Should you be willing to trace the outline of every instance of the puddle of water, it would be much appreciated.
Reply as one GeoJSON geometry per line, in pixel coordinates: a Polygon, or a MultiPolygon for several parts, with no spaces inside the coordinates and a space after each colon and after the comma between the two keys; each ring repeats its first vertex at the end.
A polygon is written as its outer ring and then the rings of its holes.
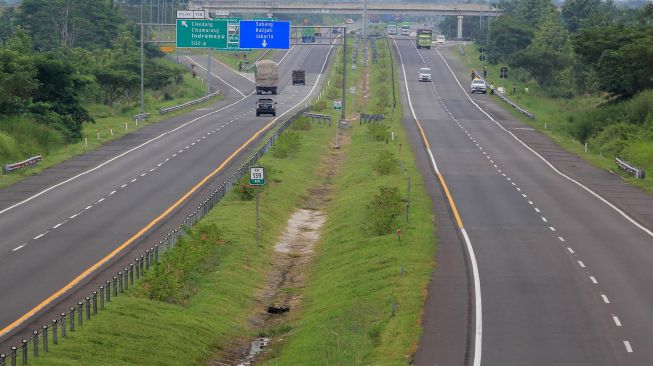
{"type": "Polygon", "coordinates": [[[269,342],[269,337],[263,337],[261,338],[256,338],[251,342],[250,347],[248,354],[245,359],[240,362],[237,366],[249,366],[258,354],[264,350],[267,346],[269,342]]]}

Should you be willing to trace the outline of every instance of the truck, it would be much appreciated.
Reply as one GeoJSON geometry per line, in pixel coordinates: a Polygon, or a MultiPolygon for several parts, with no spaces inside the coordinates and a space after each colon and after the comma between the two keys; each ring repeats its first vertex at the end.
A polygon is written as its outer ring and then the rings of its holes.
{"type": "Polygon", "coordinates": [[[292,73],[292,85],[299,84],[305,85],[305,70],[293,70],[292,73]]]}
{"type": "Polygon", "coordinates": [[[395,24],[388,24],[387,27],[387,34],[390,35],[397,35],[397,25],[395,24]]]}
{"type": "Polygon", "coordinates": [[[262,60],[255,63],[255,73],[256,93],[259,94],[270,92],[271,94],[276,95],[277,93],[278,79],[278,65],[276,62],[269,60],[262,60]]]}
{"type": "Polygon", "coordinates": [[[316,30],[315,27],[307,27],[302,29],[302,43],[315,43],[316,30]]]}
{"type": "Polygon", "coordinates": [[[417,49],[423,48],[428,49],[430,49],[432,40],[432,30],[430,29],[418,29],[416,33],[416,45],[417,49]]]}

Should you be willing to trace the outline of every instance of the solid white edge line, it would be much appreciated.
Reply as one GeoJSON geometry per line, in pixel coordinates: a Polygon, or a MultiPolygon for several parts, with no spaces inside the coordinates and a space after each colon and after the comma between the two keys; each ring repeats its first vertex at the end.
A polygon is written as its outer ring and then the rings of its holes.
{"type": "MultiPolygon", "coordinates": [[[[481,366],[482,344],[482,304],[480,284],[480,278],[478,266],[472,244],[466,231],[463,227],[459,227],[465,241],[466,246],[472,267],[472,271],[474,283],[475,307],[475,334],[474,347],[473,366],[481,366]]],[[[402,67],[406,92],[408,98],[409,106],[413,117],[416,121],[417,119],[410,96],[403,57],[395,39],[393,39],[402,67]]],[[[427,151],[436,174],[441,174],[438,168],[431,150],[426,148],[427,151]]]]}
{"type": "Polygon", "coordinates": [[[640,229],[653,238],[653,231],[639,223],[630,216],[603,197],[591,189],[574,179],[566,175],[559,170],[543,156],[533,149],[520,139],[513,133],[507,129],[486,112],[471,98],[462,85],[446,60],[442,55],[438,49],[436,51],[447,67],[459,86],[473,105],[504,131],[512,137],[528,150],[541,160],[555,172],[569,181],[572,182],[583,189],[618,213],[632,224],[640,229]]]}

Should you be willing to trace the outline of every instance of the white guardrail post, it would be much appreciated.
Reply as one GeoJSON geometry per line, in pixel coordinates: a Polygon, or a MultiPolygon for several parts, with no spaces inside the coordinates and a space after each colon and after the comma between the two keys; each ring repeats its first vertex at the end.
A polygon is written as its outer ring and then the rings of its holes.
{"type": "Polygon", "coordinates": [[[194,100],[175,106],[167,108],[160,109],[160,114],[164,114],[170,112],[188,107],[205,101],[210,99],[220,94],[220,90],[215,92],[207,95],[198,99],[194,100]]]}
{"type": "Polygon", "coordinates": [[[640,179],[644,179],[645,177],[645,171],[632,165],[627,161],[617,157],[615,160],[616,164],[623,170],[635,176],[635,178],[640,179]]]}

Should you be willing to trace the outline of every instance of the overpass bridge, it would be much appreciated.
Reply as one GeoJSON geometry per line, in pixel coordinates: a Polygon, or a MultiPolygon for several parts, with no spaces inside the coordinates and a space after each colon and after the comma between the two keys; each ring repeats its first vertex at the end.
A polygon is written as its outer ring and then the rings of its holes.
{"type": "Polygon", "coordinates": [[[362,14],[366,7],[367,14],[397,14],[413,16],[427,15],[434,16],[497,16],[501,14],[499,10],[486,4],[456,3],[403,3],[381,2],[334,2],[311,2],[273,1],[268,0],[256,1],[210,0],[189,0],[189,9],[205,9],[211,11],[226,11],[238,13],[295,14],[299,13],[362,14]]]}
{"type": "Polygon", "coordinates": [[[457,38],[462,38],[463,16],[496,17],[502,14],[500,10],[487,4],[455,3],[422,3],[362,2],[299,2],[266,0],[254,1],[222,0],[189,0],[189,9],[204,9],[210,12],[248,13],[267,14],[271,16],[278,14],[297,14],[301,13],[316,14],[350,14],[359,15],[370,14],[383,15],[398,14],[410,16],[457,16],[458,21],[457,28],[457,38]]]}

